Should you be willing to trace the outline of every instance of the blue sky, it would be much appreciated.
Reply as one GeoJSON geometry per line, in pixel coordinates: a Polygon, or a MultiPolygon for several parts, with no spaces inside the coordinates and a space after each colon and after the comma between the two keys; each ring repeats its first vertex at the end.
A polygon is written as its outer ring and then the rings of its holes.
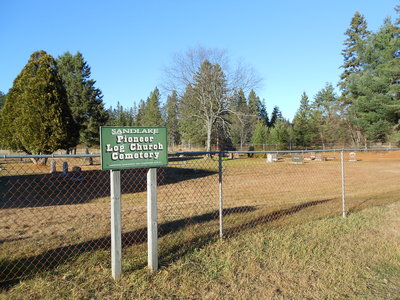
{"type": "Polygon", "coordinates": [[[154,88],[162,84],[163,68],[171,63],[172,55],[200,44],[205,47],[227,49],[233,63],[241,58],[248,64],[254,67],[263,79],[263,85],[255,92],[266,101],[268,113],[276,105],[280,107],[285,118],[292,119],[299,105],[301,93],[305,91],[311,98],[328,82],[336,84],[341,70],[344,33],[349,26],[352,17],[357,10],[365,16],[370,30],[375,31],[381,26],[386,16],[396,17],[394,7],[400,4],[399,0],[271,1],[235,1],[207,1],[172,0],[166,1],[74,1],[42,1],[0,0],[0,33],[2,44],[0,48],[0,91],[7,92],[16,77],[27,62],[31,53],[42,49],[56,57],[67,51],[74,53],[79,50],[84,56],[92,70],[92,76],[103,93],[106,107],[116,106],[118,100],[125,108],[142,99],[146,99],[154,88]]]}

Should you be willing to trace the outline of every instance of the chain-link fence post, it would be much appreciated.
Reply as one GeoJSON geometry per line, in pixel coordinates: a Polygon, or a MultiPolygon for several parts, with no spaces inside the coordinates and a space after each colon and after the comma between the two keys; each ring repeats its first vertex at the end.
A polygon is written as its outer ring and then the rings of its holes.
{"type": "Polygon", "coordinates": [[[344,152],[342,149],[341,154],[341,181],[342,199],[342,215],[344,219],[346,217],[345,200],[345,178],[344,161],[344,152]]]}
{"type": "Polygon", "coordinates": [[[219,153],[219,234],[222,239],[223,235],[223,191],[222,182],[223,178],[222,167],[222,157],[223,153],[221,150],[219,153]]]}

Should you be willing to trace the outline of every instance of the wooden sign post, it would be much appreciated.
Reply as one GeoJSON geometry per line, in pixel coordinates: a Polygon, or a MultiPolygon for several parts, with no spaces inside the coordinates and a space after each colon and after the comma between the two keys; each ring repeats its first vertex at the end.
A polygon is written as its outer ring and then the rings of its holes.
{"type": "Polygon", "coordinates": [[[147,176],[147,221],[148,243],[148,266],[151,271],[156,271],[158,268],[158,245],[157,234],[158,230],[157,211],[157,167],[168,166],[167,132],[165,127],[116,127],[106,126],[100,128],[101,148],[101,158],[102,170],[110,170],[111,198],[111,255],[112,275],[115,280],[119,279],[122,273],[122,265],[121,261],[122,255],[121,232],[121,192],[120,169],[143,168],[149,168],[147,176]]]}
{"type": "Polygon", "coordinates": [[[116,280],[120,279],[122,267],[121,266],[122,246],[121,243],[121,202],[120,175],[120,171],[110,170],[111,196],[111,259],[112,277],[116,280]]]}

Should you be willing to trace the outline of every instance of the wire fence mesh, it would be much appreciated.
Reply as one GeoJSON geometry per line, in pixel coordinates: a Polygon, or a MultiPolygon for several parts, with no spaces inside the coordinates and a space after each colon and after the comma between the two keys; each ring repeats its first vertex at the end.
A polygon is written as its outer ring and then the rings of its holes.
{"type": "MultiPolygon", "coordinates": [[[[220,230],[220,212],[222,212],[222,232],[224,236],[229,236],[255,226],[278,226],[284,223],[304,222],[312,218],[341,214],[342,204],[341,157],[340,151],[312,152],[308,151],[290,152],[267,152],[174,153],[170,155],[168,167],[158,169],[158,227],[160,264],[166,264],[218,237],[220,230]],[[222,195],[219,189],[222,182],[222,195]]],[[[32,276],[43,271],[52,270],[84,254],[99,251],[108,255],[110,250],[110,173],[101,169],[99,155],[56,155],[52,157],[41,157],[33,164],[34,157],[24,156],[0,156],[0,282],[7,282],[32,276]]],[[[400,150],[382,151],[348,151],[344,153],[345,194],[347,212],[399,200],[400,150]]],[[[123,266],[126,260],[125,271],[146,266],[146,243],[147,239],[146,216],[146,169],[121,170],[123,266]]]]}

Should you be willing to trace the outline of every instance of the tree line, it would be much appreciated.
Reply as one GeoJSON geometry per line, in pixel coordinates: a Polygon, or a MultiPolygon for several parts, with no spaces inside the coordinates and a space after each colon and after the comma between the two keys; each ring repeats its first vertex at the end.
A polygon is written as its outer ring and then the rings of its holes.
{"type": "Polygon", "coordinates": [[[108,116],[104,108],[101,90],[95,87],[95,81],[90,78],[91,74],[90,68],[80,53],[73,55],[68,52],[56,59],[44,51],[37,51],[32,54],[28,62],[14,81],[12,87],[6,95],[1,95],[3,107],[0,112],[0,145],[4,148],[14,150],[21,150],[28,154],[50,154],[59,149],[73,149],[78,144],[90,147],[99,143],[99,126],[106,124],[108,116]]]}
{"type": "Polygon", "coordinates": [[[23,151],[29,154],[49,154],[59,149],[73,149],[79,144],[89,147],[99,144],[99,127],[103,125],[128,126],[167,126],[170,145],[204,145],[209,152],[213,146],[217,149],[234,149],[247,144],[273,144],[277,149],[296,148],[319,148],[334,144],[362,147],[371,142],[400,142],[400,17],[393,21],[388,17],[376,33],[369,31],[365,18],[357,11],[351,20],[344,43],[342,73],[336,89],[332,83],[327,83],[311,100],[305,91],[300,97],[300,104],[292,121],[284,118],[277,105],[268,114],[265,100],[260,99],[256,92],[259,79],[249,67],[239,64],[232,68],[225,51],[196,47],[174,57],[170,67],[165,70],[165,81],[166,101],[162,102],[160,90],[156,87],[146,100],[141,100],[130,107],[123,107],[119,102],[116,107],[104,108],[102,92],[91,77],[90,67],[79,52],[74,55],[68,52],[56,58],[43,51],[34,52],[6,95],[0,91],[0,147],[23,151]]]}

